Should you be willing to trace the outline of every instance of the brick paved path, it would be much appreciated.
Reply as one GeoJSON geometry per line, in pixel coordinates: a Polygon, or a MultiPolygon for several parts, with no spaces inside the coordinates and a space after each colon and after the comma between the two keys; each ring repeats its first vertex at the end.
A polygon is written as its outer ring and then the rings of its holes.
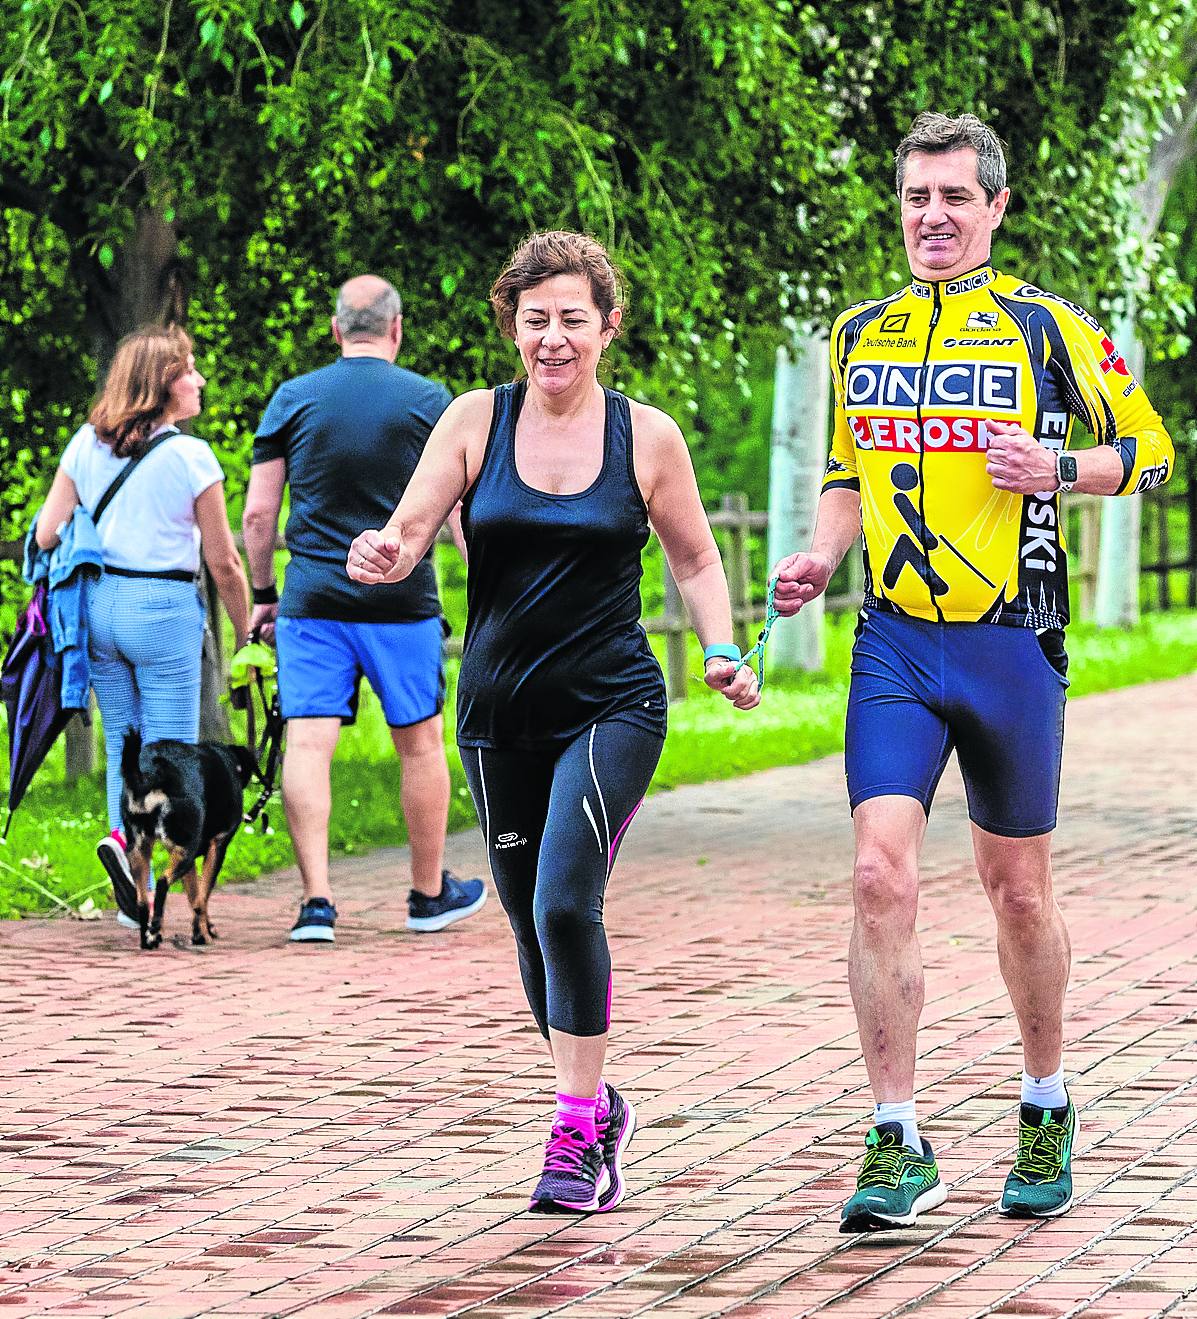
{"type": "MultiPolygon", "coordinates": [[[[335,948],[287,946],[295,889],[290,877],[220,891],[213,906],[221,944],[138,954],[131,934],[114,926],[41,921],[3,927],[0,1188],[0,1302],[6,1315],[270,1316],[459,1315],[678,1316],[1119,1315],[1197,1319],[1197,834],[1192,806],[1197,677],[1078,701],[1071,707],[1057,878],[1075,949],[1067,1065],[1082,1112],[1076,1207],[1066,1219],[1031,1225],[998,1218],[993,1207],[1012,1148],[1020,1052],[994,958],[991,917],[969,866],[959,778],[950,769],[927,841],[921,927],[929,981],[919,1069],[923,1121],[953,1192],[920,1229],[862,1240],[837,1236],[836,1213],[853,1175],[869,1105],[846,989],[849,833],[838,761],[654,797],[626,846],[607,907],[617,976],[612,1078],[636,1099],[643,1124],[631,1151],[632,1196],[615,1215],[575,1221],[522,1213],[546,1128],[548,1072],[519,996],[510,937],[497,902],[465,927],[434,937],[400,931],[401,853],[340,864],[336,881],[342,917],[335,948]]],[[[476,834],[450,840],[453,864],[474,871],[481,857],[476,834]]],[[[172,895],[169,932],[185,932],[185,906],[172,895]]]]}

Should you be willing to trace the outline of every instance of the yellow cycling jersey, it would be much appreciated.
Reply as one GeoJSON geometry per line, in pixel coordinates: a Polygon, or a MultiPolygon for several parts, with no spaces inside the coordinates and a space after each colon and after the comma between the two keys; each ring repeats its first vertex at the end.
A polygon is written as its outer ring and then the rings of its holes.
{"type": "Polygon", "coordinates": [[[1121,456],[1124,476],[1119,495],[1145,491],[1168,480],[1174,461],[1174,447],[1161,419],[1100,324],[1079,305],[987,267],[947,282],[915,281],[889,298],[855,305],[837,319],[830,339],[836,422],[823,491],[846,487],[860,491],[866,563],[866,604],[936,621],[986,621],[1041,628],[1064,628],[1068,619],[1067,565],[1056,493],[1021,495],[995,489],[986,471],[987,420],[1017,422],[1049,449],[1067,448],[1076,419],[1121,456]]]}

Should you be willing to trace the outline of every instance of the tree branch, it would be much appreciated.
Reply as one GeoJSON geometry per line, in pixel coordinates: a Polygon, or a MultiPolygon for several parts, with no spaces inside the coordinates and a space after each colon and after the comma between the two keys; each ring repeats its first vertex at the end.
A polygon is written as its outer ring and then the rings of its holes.
{"type": "Polygon", "coordinates": [[[1197,38],[1186,44],[1185,61],[1188,71],[1184,94],[1179,106],[1176,126],[1159,137],[1153,145],[1146,176],[1136,190],[1136,201],[1144,222],[1144,236],[1148,237],[1157,231],[1171,186],[1182,167],[1197,151],[1197,38]]]}

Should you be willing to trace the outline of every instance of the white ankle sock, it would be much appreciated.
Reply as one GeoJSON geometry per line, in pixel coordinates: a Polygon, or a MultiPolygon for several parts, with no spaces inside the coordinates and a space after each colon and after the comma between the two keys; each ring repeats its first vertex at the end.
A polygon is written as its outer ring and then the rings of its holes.
{"type": "Polygon", "coordinates": [[[915,1102],[913,1098],[905,1101],[875,1104],[874,1115],[874,1126],[887,1122],[899,1122],[903,1129],[903,1143],[917,1152],[922,1154],[922,1144],[917,1125],[915,1102]]]}
{"type": "Polygon", "coordinates": [[[1064,1068],[1062,1064],[1052,1075],[1037,1077],[1031,1076],[1024,1069],[1021,1086],[1021,1101],[1043,1108],[1061,1108],[1066,1106],[1068,1101],[1064,1080],[1064,1068]]]}

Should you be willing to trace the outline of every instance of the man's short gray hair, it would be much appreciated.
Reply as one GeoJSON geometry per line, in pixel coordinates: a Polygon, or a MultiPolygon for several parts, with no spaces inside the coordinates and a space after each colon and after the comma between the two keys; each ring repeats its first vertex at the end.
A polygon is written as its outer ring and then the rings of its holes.
{"type": "Polygon", "coordinates": [[[971,147],[976,152],[978,181],[991,204],[1006,185],[1006,161],[1002,142],[995,132],[974,115],[968,113],[955,117],[928,111],[919,114],[895,152],[897,194],[901,198],[907,157],[916,152],[940,154],[971,147]]]}
{"type": "Polygon", "coordinates": [[[402,314],[402,305],[400,295],[392,285],[386,282],[383,290],[367,303],[359,305],[351,303],[346,299],[344,287],[338,292],[335,313],[339,329],[343,338],[349,340],[362,337],[381,338],[387,334],[394,319],[402,314]]]}

